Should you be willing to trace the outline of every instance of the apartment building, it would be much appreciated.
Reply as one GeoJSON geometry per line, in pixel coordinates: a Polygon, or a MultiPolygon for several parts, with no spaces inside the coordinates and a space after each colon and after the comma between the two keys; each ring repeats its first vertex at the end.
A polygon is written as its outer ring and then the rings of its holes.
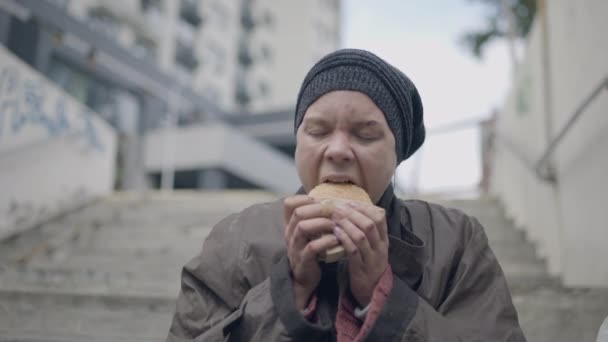
{"type": "Polygon", "coordinates": [[[307,69],[323,55],[338,48],[340,43],[340,0],[285,1],[277,0],[175,0],[82,0],[76,1],[52,0],[59,6],[63,8],[71,15],[84,21],[94,29],[105,33],[130,50],[135,56],[155,61],[164,70],[177,77],[180,82],[213,101],[227,113],[244,112],[263,113],[292,107],[300,83],[307,69]]]}
{"type": "MultiPolygon", "coordinates": [[[[213,118],[237,129],[221,131],[249,137],[260,142],[258,160],[268,160],[264,165],[293,163],[294,142],[291,122],[298,88],[306,70],[324,54],[338,47],[340,27],[340,0],[283,1],[273,0],[35,0],[7,0],[0,3],[0,43],[72,97],[99,115],[119,133],[118,146],[116,188],[139,189],[159,186],[160,169],[146,160],[168,154],[167,148],[146,143],[145,137],[161,134],[166,124],[179,126],[175,141],[190,127],[204,131],[203,123],[213,118]]],[[[216,142],[205,142],[205,149],[174,145],[190,162],[181,166],[163,161],[162,170],[175,170],[174,187],[252,187],[277,188],[259,177],[251,170],[247,173],[231,169],[232,161],[214,160],[209,164],[201,161],[214,153],[216,142]]],[[[240,146],[252,146],[244,137],[240,146]]]]}

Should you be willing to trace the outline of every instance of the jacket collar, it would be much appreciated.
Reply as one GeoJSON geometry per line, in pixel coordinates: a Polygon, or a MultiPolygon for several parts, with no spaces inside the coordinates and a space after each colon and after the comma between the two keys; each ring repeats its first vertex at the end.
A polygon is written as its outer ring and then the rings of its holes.
{"type": "Polygon", "coordinates": [[[387,189],[381,198],[377,205],[386,210],[389,241],[389,261],[393,274],[407,283],[413,290],[417,289],[422,279],[424,260],[424,244],[422,240],[413,233],[412,225],[428,224],[425,222],[419,222],[418,215],[412,215],[408,209],[401,200],[395,196],[392,185],[389,184],[387,189]]]}

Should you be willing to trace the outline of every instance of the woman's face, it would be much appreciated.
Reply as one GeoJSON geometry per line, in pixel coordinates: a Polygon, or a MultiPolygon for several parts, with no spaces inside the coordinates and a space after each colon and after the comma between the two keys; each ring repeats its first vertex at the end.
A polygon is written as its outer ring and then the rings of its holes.
{"type": "Polygon", "coordinates": [[[331,182],[335,183],[350,182],[366,190],[374,203],[378,201],[389,184],[396,166],[395,140],[383,113],[368,96],[363,93],[355,91],[333,91],[323,95],[309,106],[297,131],[295,157],[297,170],[304,189],[308,192],[317,185],[324,182],[331,182]]]}

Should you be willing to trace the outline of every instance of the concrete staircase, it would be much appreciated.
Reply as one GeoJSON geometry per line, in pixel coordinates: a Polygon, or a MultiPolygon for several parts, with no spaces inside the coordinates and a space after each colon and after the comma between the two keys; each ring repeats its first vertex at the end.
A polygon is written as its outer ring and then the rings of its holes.
{"type": "Polygon", "coordinates": [[[275,197],[263,192],[228,192],[206,193],[182,192],[168,195],[160,193],[143,195],[116,194],[84,209],[0,244],[0,341],[165,341],[178,292],[181,266],[198,253],[206,236],[214,224],[229,213],[236,212],[254,203],[271,200],[275,197]]]}
{"type": "MultiPolygon", "coordinates": [[[[174,308],[174,300],[179,288],[179,273],[182,265],[198,252],[212,225],[224,216],[257,202],[271,200],[274,196],[261,192],[228,192],[206,193],[183,192],[169,195],[160,193],[144,195],[115,194],[84,209],[0,243],[0,341],[162,341],[166,336],[174,308]]],[[[570,290],[561,288],[558,281],[548,276],[542,261],[536,258],[533,245],[527,242],[524,236],[513,228],[495,201],[483,199],[443,201],[445,205],[459,208],[477,217],[485,227],[492,246],[507,276],[520,317],[520,321],[529,341],[594,341],[601,322],[608,313],[608,290],[570,290]]]]}
{"type": "Polygon", "coordinates": [[[544,262],[536,256],[534,245],[527,241],[524,233],[515,229],[496,200],[487,199],[468,200],[435,201],[446,206],[460,209],[478,218],[484,227],[490,243],[504,271],[511,289],[514,303],[518,311],[520,324],[529,342],[595,342],[601,324],[608,315],[608,286],[603,289],[569,289],[562,287],[558,279],[548,276],[544,262]]]}

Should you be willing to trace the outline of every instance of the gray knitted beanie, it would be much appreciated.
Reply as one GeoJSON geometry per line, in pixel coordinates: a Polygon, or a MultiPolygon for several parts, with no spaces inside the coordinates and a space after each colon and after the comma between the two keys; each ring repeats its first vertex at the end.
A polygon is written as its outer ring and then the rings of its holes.
{"type": "Polygon", "coordinates": [[[308,73],[301,86],[296,106],[295,121],[294,127],[295,133],[302,122],[305,113],[309,106],[325,93],[337,90],[351,90],[361,92],[369,96],[384,114],[388,124],[395,138],[397,159],[398,163],[410,157],[423,143],[425,139],[425,130],[423,122],[423,106],[417,89],[406,75],[382,59],[368,51],[355,49],[343,49],[329,54],[316,63],[308,73]]]}

